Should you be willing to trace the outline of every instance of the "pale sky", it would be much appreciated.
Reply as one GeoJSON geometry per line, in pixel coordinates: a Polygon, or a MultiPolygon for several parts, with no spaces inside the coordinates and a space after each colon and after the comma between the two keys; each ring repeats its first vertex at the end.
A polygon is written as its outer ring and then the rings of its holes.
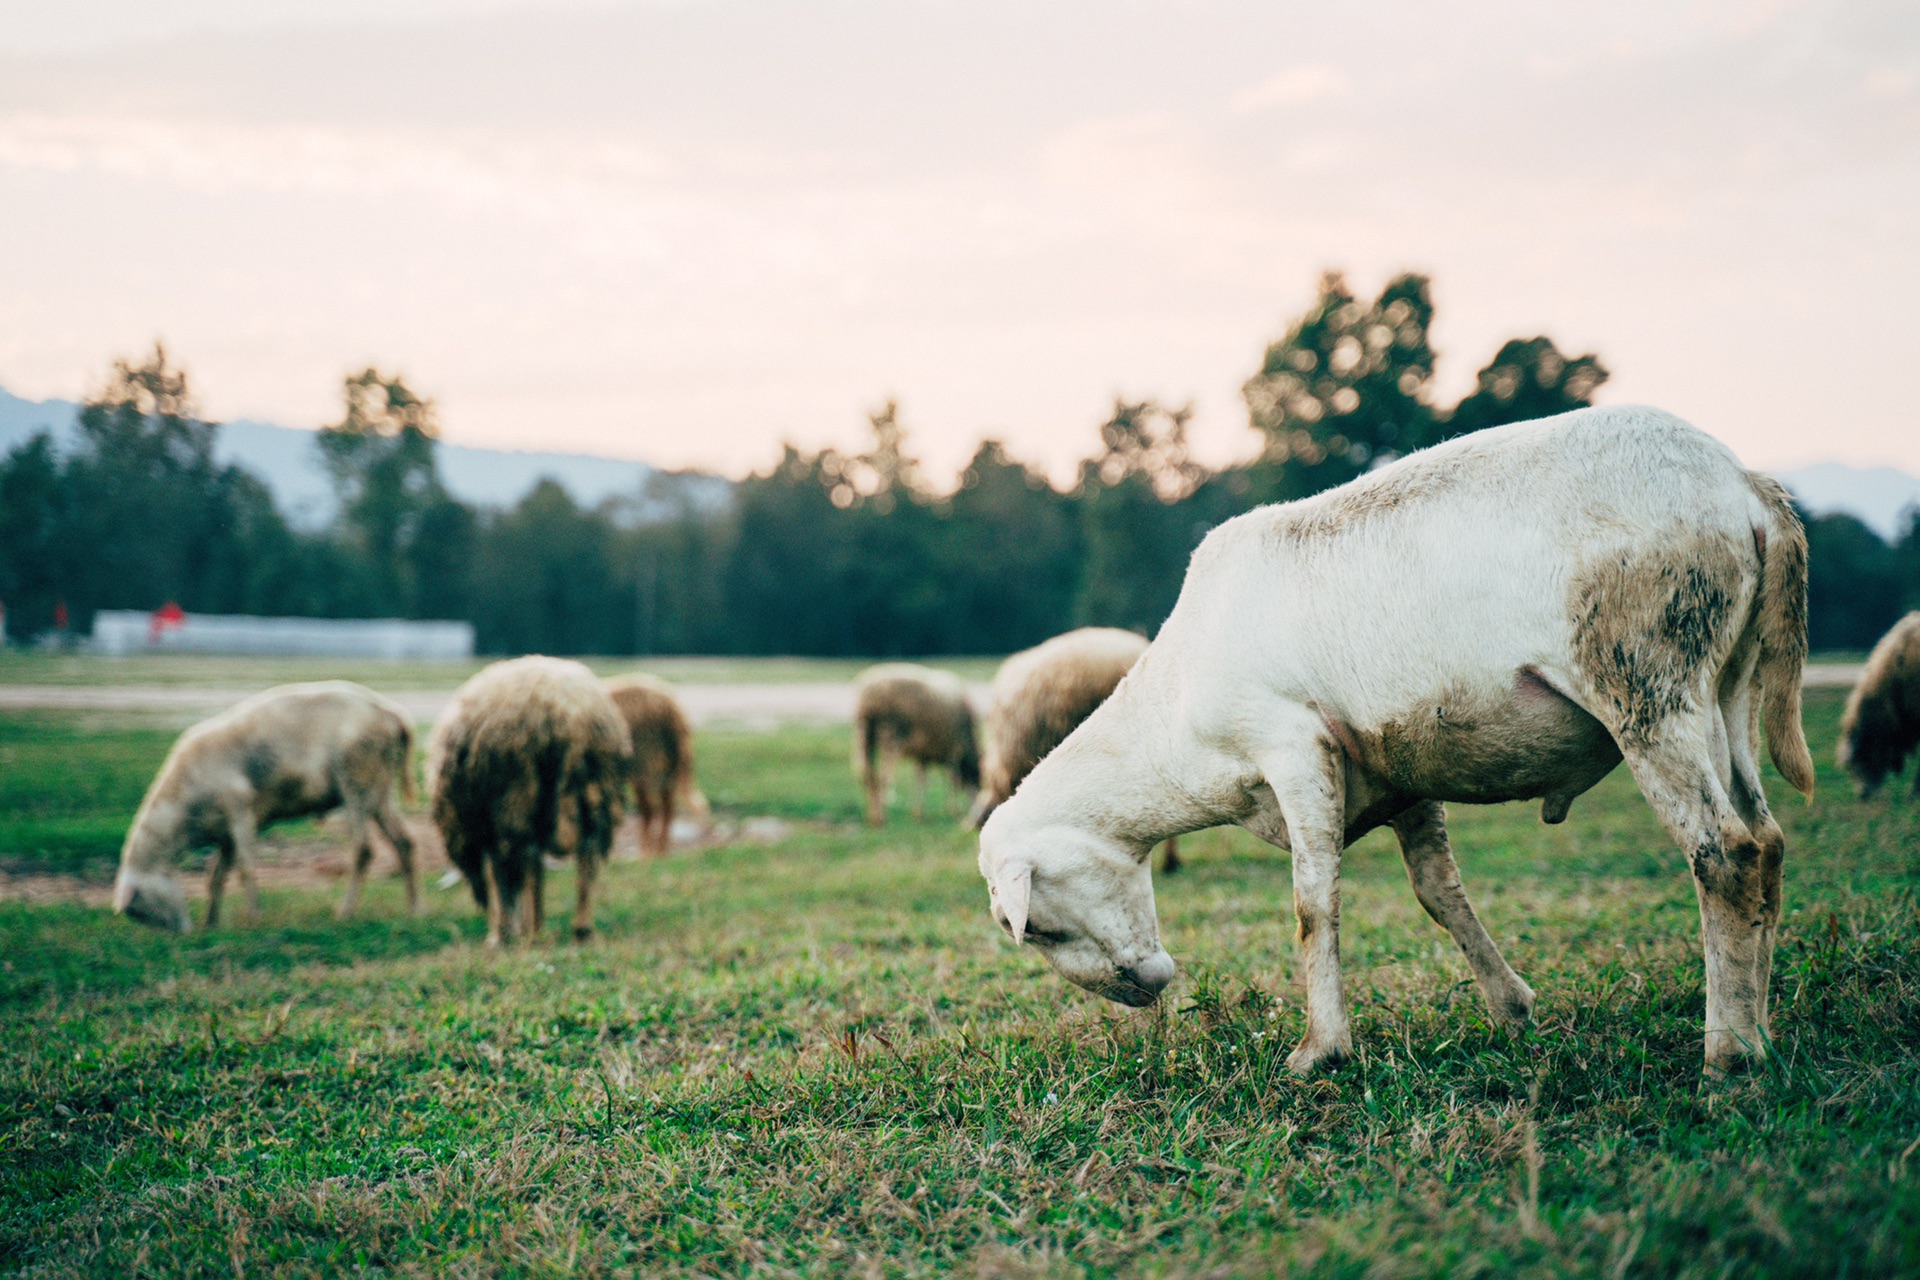
{"type": "Polygon", "coordinates": [[[858,444],[867,412],[891,395],[936,473],[949,473],[986,433],[1065,474],[1117,394],[1195,402],[1202,453],[1220,462],[1252,445],[1238,387],[1331,265],[1368,291],[1405,267],[1435,276],[1442,400],[1454,398],[1504,337],[1543,333],[1615,370],[1602,400],[1652,402],[1692,418],[1760,467],[1828,460],[1920,466],[1920,5],[1626,0],[1580,7],[1520,0],[1345,5],[1183,0],[554,0],[0,0],[0,386],[27,397],[73,397],[97,383],[111,359],[163,337],[195,377],[207,413],[311,426],[335,416],[340,375],[374,361],[440,400],[447,436],[474,445],[595,452],[739,473],[768,464],[780,442],[858,444]]]}

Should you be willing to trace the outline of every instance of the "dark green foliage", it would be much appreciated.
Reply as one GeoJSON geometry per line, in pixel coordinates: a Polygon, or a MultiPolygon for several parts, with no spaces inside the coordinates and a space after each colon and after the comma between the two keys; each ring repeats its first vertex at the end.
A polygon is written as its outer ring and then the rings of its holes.
{"type": "Polygon", "coordinates": [[[1341,272],[1324,275],[1315,305],[1266,351],[1260,371],[1243,387],[1253,426],[1267,437],[1262,459],[1272,470],[1265,485],[1274,501],[1302,497],[1350,480],[1384,458],[1420,447],[1428,441],[1433,412],[1425,397],[1435,363],[1428,337],[1434,311],[1427,277],[1406,273],[1391,280],[1372,304],[1363,304],[1351,293],[1341,272]]]}
{"type": "MultiPolygon", "coordinates": [[[[775,466],[732,485],[701,475],[653,472],[642,491],[587,510],[548,480],[507,511],[469,509],[448,494],[439,476],[433,403],[372,367],[345,379],[342,421],[319,432],[318,447],[341,502],[334,528],[315,534],[292,530],[254,477],[211,462],[216,426],[193,417],[185,378],[159,350],[142,366],[119,362],[109,388],[85,409],[80,447],[67,459],[40,437],[0,459],[0,592],[11,638],[29,641],[49,629],[62,599],[81,632],[96,608],[150,608],[172,598],[190,611],[469,619],[484,653],[780,654],[852,657],[1011,653],[1081,624],[1117,625],[1153,635],[1176,601],[1191,553],[1208,530],[1260,503],[1304,498],[1408,451],[1452,436],[1583,406],[1609,375],[1595,355],[1565,356],[1547,336],[1508,340],[1479,375],[1476,390],[1450,410],[1431,405],[1433,302],[1426,277],[1403,273],[1367,303],[1329,272],[1312,306],[1269,348],[1244,394],[1263,449],[1247,463],[1211,471],[1188,454],[1188,409],[1117,399],[1071,489],[1062,493],[993,440],[983,442],[949,494],[927,485],[894,403],[871,415],[871,444],[859,454],[785,447],[775,466]]],[[[1851,517],[1811,522],[1811,636],[1815,649],[1865,649],[1920,596],[1920,536],[1889,547],[1851,517]]]]}
{"type": "Polygon", "coordinates": [[[1809,643],[1814,650],[1850,650],[1870,648],[1909,609],[1920,603],[1920,575],[1914,572],[1920,544],[1912,529],[1898,547],[1889,547],[1872,530],[1851,515],[1837,513],[1805,520],[1809,547],[1809,643]]]}
{"type": "Polygon", "coordinates": [[[8,606],[8,633],[25,639],[52,626],[57,604],[65,602],[73,628],[85,632],[99,608],[153,608],[173,599],[189,610],[225,613],[288,612],[296,602],[295,539],[258,478],[213,460],[216,426],[195,417],[187,378],[157,345],[145,362],[118,361],[105,388],[86,402],[78,420],[78,441],[70,456],[60,458],[45,435],[27,441],[0,462],[0,599],[8,606]]]}
{"type": "Polygon", "coordinates": [[[433,402],[414,393],[401,379],[370,367],[343,380],[344,415],[341,422],[320,428],[315,441],[340,501],[337,536],[355,555],[354,612],[365,615],[425,618],[461,615],[466,607],[466,566],[473,542],[473,517],[447,493],[439,477],[435,447],[439,432],[433,402]]]}
{"type": "Polygon", "coordinates": [[[1594,392],[1611,376],[1594,354],[1566,357],[1549,338],[1542,336],[1527,340],[1511,339],[1502,346],[1490,364],[1478,373],[1476,389],[1434,426],[1433,437],[1436,441],[1507,423],[1556,415],[1589,405],[1594,392]]]}

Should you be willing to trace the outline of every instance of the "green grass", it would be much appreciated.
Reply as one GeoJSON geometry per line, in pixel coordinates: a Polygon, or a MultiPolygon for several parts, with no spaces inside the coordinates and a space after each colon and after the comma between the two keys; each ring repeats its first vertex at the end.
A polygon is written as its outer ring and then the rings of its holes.
{"type": "Polygon", "coordinates": [[[49,712],[0,712],[0,870],[13,873],[59,871],[98,877],[112,872],[125,832],[148,784],[174,740],[175,733],[125,718],[83,717],[49,712]]]}
{"type": "MultiPolygon", "coordinates": [[[[260,925],[170,939],[80,906],[0,906],[0,1269],[27,1275],[198,1275],[1033,1274],[1405,1276],[1897,1276],[1920,1271],[1920,808],[1899,795],[1860,805],[1828,766],[1839,697],[1818,691],[1808,708],[1823,790],[1814,807],[1779,797],[1790,838],[1786,910],[1775,976],[1775,1067],[1725,1086],[1702,1083],[1697,911],[1683,865],[1622,773],[1577,803],[1567,825],[1548,829],[1524,806],[1455,811],[1455,849],[1489,928],[1540,995],[1538,1032],[1519,1042],[1492,1031],[1453,944],[1419,912],[1389,841],[1370,836],[1347,859],[1342,936],[1360,1060],[1325,1078],[1296,1083],[1280,1064],[1300,1030],[1285,858],[1234,832],[1195,837],[1188,870],[1157,889],[1167,941],[1188,975],[1161,1008],[1135,1014],[1077,992],[990,927],[968,837],[942,823],[861,829],[842,738],[825,730],[702,737],[702,785],[724,808],[804,819],[790,840],[611,868],[600,905],[601,940],[491,956],[464,893],[434,893],[429,916],[407,922],[393,881],[374,884],[360,921],[335,926],[323,892],[268,893],[260,925]]],[[[67,747],[105,805],[128,792],[102,778],[134,767],[111,736],[67,747]]]]}

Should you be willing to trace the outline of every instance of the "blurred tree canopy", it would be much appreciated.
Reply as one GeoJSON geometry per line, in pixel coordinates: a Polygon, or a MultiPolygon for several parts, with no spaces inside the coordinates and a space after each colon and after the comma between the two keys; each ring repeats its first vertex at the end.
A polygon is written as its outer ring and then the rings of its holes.
{"type": "Polygon", "coordinates": [[[1512,422],[1555,415],[1589,405],[1593,394],[1611,375],[1593,353],[1571,358],[1563,355],[1549,337],[1539,336],[1528,340],[1512,339],[1503,344],[1491,363],[1478,372],[1476,390],[1461,400],[1450,413],[1436,422],[1434,441],[1512,422]]]}
{"type": "MultiPolygon", "coordinates": [[[[1299,498],[1351,479],[1400,454],[1465,433],[1584,406],[1609,375],[1596,355],[1565,356],[1546,335],[1505,341],[1458,405],[1433,405],[1432,290],[1425,276],[1400,274],[1368,301],[1328,272],[1311,304],[1269,347],[1243,390],[1258,447],[1243,463],[1212,469],[1191,456],[1188,406],[1120,399],[1088,435],[1090,452],[1064,490],[994,440],[983,441],[948,493],[929,483],[899,406],[890,401],[869,415],[867,443],[857,452],[785,446],[773,467],[738,482],[656,470],[638,492],[588,508],[548,479],[507,510],[470,507],[450,495],[440,477],[436,406],[398,376],[369,367],[343,379],[341,419],[316,433],[316,455],[340,501],[333,526],[313,533],[292,528],[257,477],[215,460],[219,426],[198,417],[187,376],[159,345],[139,361],[121,360],[83,408],[70,445],[37,435],[0,459],[0,596],[13,640],[48,632],[62,602],[82,633],[99,607],[151,609],[170,599],[192,612],[470,619],[486,653],[747,653],[864,656],[1012,652],[1079,624],[1119,625],[1151,634],[1174,606],[1190,555],[1209,529],[1261,502],[1299,498]]],[[[1811,641],[1817,649],[1864,649],[1920,598],[1920,522],[1890,545],[1850,516],[1811,519],[1811,641]]]]}
{"type": "Polygon", "coordinates": [[[1428,337],[1434,311],[1427,277],[1409,273],[1391,279],[1374,302],[1362,304],[1350,290],[1341,272],[1329,272],[1322,278],[1316,303],[1266,350],[1260,369],[1243,387],[1252,425],[1266,437],[1261,459],[1274,469],[1270,496],[1277,501],[1301,497],[1353,479],[1384,459],[1428,444],[1434,416],[1427,399],[1435,359],[1428,337]]]}

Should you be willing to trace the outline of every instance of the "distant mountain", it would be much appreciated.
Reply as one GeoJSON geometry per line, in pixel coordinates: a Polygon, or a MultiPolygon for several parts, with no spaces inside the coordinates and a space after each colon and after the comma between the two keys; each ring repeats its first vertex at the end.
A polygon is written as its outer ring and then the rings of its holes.
{"type": "MultiPolygon", "coordinates": [[[[592,507],[609,497],[636,496],[655,469],[644,462],[573,454],[495,450],[442,442],[439,454],[441,473],[449,491],[465,502],[478,506],[511,507],[544,477],[558,481],[580,505],[592,507]]],[[[251,470],[268,484],[282,510],[301,528],[320,528],[332,518],[335,504],[331,486],[319,462],[312,431],[247,420],[224,422],[215,446],[218,460],[251,470]]],[[[42,430],[51,431],[60,446],[71,444],[79,405],[64,400],[27,401],[0,389],[0,455],[42,430]]],[[[695,484],[697,504],[723,501],[727,482],[717,479],[695,484]]]]}
{"type": "Polygon", "coordinates": [[[1836,463],[1823,463],[1774,473],[1812,515],[1823,515],[1838,512],[1854,515],[1885,539],[1892,542],[1906,530],[1908,510],[1920,506],[1920,479],[1890,467],[1858,468],[1836,463]]]}

